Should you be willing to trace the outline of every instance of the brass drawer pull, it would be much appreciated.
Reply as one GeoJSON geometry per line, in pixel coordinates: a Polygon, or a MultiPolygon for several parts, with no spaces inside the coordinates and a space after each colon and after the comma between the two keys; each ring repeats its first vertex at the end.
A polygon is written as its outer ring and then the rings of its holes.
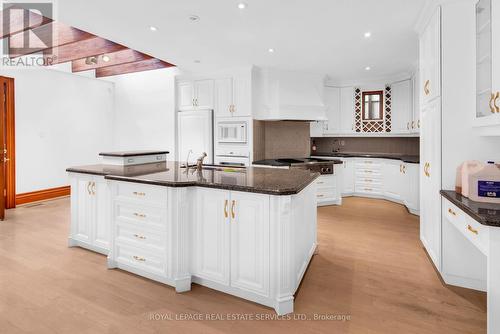
{"type": "Polygon", "coordinates": [[[365,182],[372,182],[372,180],[370,179],[365,179],[365,182]]]}
{"type": "Polygon", "coordinates": [[[477,235],[480,233],[476,230],[474,229],[473,229],[471,225],[468,225],[467,228],[469,231],[477,235]]]}
{"type": "Polygon", "coordinates": [[[321,194],[318,194],[317,197],[321,197],[320,198],[325,196],[321,194]]]}
{"type": "Polygon", "coordinates": [[[235,210],[234,212],[235,204],[235,200],[232,200],[231,211],[231,215],[234,220],[235,217],[235,210]]]}
{"type": "Polygon", "coordinates": [[[369,188],[365,188],[365,191],[373,191],[373,189],[369,188]]]}
{"type": "Polygon", "coordinates": [[[134,216],[141,218],[145,218],[147,216],[145,214],[137,213],[133,213],[134,216]]]}
{"type": "Polygon", "coordinates": [[[142,240],[146,239],[146,237],[141,235],[135,234],[134,233],[134,237],[138,238],[139,239],[144,239],[142,240]]]}
{"type": "Polygon", "coordinates": [[[450,208],[449,207],[448,212],[454,216],[456,216],[456,213],[450,208]]]}
{"type": "Polygon", "coordinates": [[[496,112],[496,108],[493,106],[493,102],[496,96],[496,94],[492,92],[490,96],[489,104],[490,110],[493,114],[494,113],[496,112]]]}
{"type": "Polygon", "coordinates": [[[138,192],[134,191],[133,194],[137,196],[144,196],[147,195],[143,192],[138,192]]]}
{"type": "Polygon", "coordinates": [[[424,91],[425,95],[429,95],[430,94],[430,90],[429,88],[430,84],[430,80],[426,80],[426,81],[424,85],[424,91]]]}
{"type": "Polygon", "coordinates": [[[324,182],[320,181],[322,182],[318,181],[317,184],[324,184],[324,182]]]}
{"type": "Polygon", "coordinates": [[[146,259],[142,257],[137,256],[133,256],[133,258],[137,261],[142,262],[146,262],[146,259]]]}
{"type": "Polygon", "coordinates": [[[374,162],[372,161],[365,161],[365,163],[366,163],[370,164],[374,162]]]}
{"type": "Polygon", "coordinates": [[[373,173],[373,171],[369,170],[365,170],[365,173],[373,173]]]}
{"type": "Polygon", "coordinates": [[[228,218],[228,213],[227,209],[228,205],[228,201],[226,198],[224,205],[224,214],[225,218],[228,218]]]}
{"type": "Polygon", "coordinates": [[[499,113],[500,112],[500,108],[497,104],[497,100],[498,100],[500,96],[500,92],[496,92],[496,94],[494,98],[493,99],[493,106],[494,106],[497,113],[499,113]]]}

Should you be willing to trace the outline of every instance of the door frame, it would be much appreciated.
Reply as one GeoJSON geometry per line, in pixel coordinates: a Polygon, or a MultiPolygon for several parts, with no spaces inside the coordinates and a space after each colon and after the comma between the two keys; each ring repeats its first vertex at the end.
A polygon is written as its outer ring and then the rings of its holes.
{"type": "Polygon", "coordinates": [[[16,208],[16,187],[15,164],[15,90],[14,78],[0,76],[3,79],[7,80],[7,90],[5,98],[6,100],[6,116],[5,123],[6,129],[5,133],[7,154],[6,153],[5,172],[5,179],[6,189],[5,200],[6,198],[5,209],[16,208]]]}

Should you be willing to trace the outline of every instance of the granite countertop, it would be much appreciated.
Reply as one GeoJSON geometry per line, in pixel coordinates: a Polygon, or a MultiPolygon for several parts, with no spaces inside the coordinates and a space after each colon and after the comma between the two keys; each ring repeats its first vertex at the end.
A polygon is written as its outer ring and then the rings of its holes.
{"type": "Polygon", "coordinates": [[[168,154],[171,152],[167,151],[163,151],[143,150],[138,150],[136,151],[127,151],[107,152],[103,152],[99,153],[100,156],[121,157],[144,156],[147,155],[153,155],[168,154]]]}
{"type": "Polygon", "coordinates": [[[313,165],[317,165],[321,166],[323,165],[340,164],[344,164],[340,159],[332,160],[326,160],[326,159],[319,161],[321,159],[307,158],[293,158],[291,159],[268,159],[255,161],[251,164],[256,165],[262,166],[283,167],[304,167],[313,165]],[[289,160],[294,161],[296,162],[290,162],[289,160]]]}
{"type": "Polygon", "coordinates": [[[486,203],[479,202],[473,201],[469,199],[454,191],[446,190],[441,190],[440,192],[443,197],[447,199],[474,219],[480,223],[484,225],[496,227],[500,227],[500,204],[486,203]]]}
{"type": "Polygon", "coordinates": [[[106,179],[120,181],[172,187],[182,187],[195,186],[276,195],[291,195],[299,193],[319,176],[320,174],[301,169],[277,169],[257,167],[241,168],[219,167],[205,167],[200,173],[194,168],[186,169],[180,167],[182,163],[174,161],[168,161],[164,163],[157,163],[124,167],[100,164],[67,168],[67,172],[81,173],[104,176],[106,179]]]}
{"type": "Polygon", "coordinates": [[[389,159],[400,160],[407,163],[419,163],[419,155],[391,154],[393,153],[380,153],[358,152],[333,152],[329,153],[321,152],[317,152],[312,154],[312,156],[319,157],[327,157],[348,158],[352,157],[371,158],[378,158],[389,159]]]}

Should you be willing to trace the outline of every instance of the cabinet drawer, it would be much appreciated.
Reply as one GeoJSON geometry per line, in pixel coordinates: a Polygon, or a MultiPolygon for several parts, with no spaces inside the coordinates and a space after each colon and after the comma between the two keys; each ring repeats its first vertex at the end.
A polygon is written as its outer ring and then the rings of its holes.
{"type": "Polygon", "coordinates": [[[329,187],[325,188],[318,188],[316,194],[317,200],[320,201],[336,199],[337,197],[337,193],[336,188],[332,187],[329,187]]]}
{"type": "Polygon", "coordinates": [[[150,207],[131,203],[115,201],[115,219],[127,222],[135,225],[158,230],[166,230],[166,225],[167,213],[165,208],[150,207]]]}
{"type": "Polygon", "coordinates": [[[382,173],[379,171],[375,171],[367,169],[362,169],[360,170],[356,170],[356,180],[365,179],[369,179],[375,181],[375,180],[381,182],[382,178],[382,173]]]}
{"type": "Polygon", "coordinates": [[[382,183],[379,181],[366,181],[369,179],[359,179],[361,180],[356,180],[355,186],[357,187],[355,188],[367,188],[374,189],[378,191],[382,191],[382,183]]]}
{"type": "Polygon", "coordinates": [[[166,262],[164,257],[152,253],[146,250],[140,248],[127,245],[117,242],[116,247],[116,252],[115,259],[117,263],[122,264],[144,271],[157,275],[166,276],[166,262]]]}
{"type": "Polygon", "coordinates": [[[167,188],[158,186],[146,185],[136,183],[118,182],[116,183],[117,191],[117,196],[123,199],[135,201],[147,202],[152,205],[165,206],[167,205],[167,188]]]}
{"type": "Polygon", "coordinates": [[[448,222],[450,223],[456,228],[469,240],[483,253],[487,255],[489,247],[489,228],[482,225],[466,214],[452,203],[445,199],[443,202],[443,214],[448,222]]]}
{"type": "Polygon", "coordinates": [[[368,169],[381,171],[382,164],[378,161],[372,160],[366,159],[368,160],[360,160],[356,161],[355,166],[356,169],[368,169]]]}
{"type": "Polygon", "coordinates": [[[333,176],[320,176],[315,181],[318,188],[332,187],[336,187],[336,178],[333,176]]]}
{"type": "Polygon", "coordinates": [[[359,184],[357,183],[355,186],[355,192],[357,193],[375,195],[381,195],[382,193],[382,192],[381,188],[379,188],[371,186],[359,184]]]}
{"type": "Polygon", "coordinates": [[[149,230],[133,225],[126,223],[121,222],[117,222],[116,227],[116,232],[117,242],[127,245],[143,248],[151,249],[151,251],[164,251],[166,247],[166,232],[162,231],[149,230]]]}

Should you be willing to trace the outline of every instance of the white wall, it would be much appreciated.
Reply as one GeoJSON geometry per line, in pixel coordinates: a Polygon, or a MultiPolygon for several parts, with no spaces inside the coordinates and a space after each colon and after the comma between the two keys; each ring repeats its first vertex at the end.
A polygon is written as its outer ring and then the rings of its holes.
{"type": "Polygon", "coordinates": [[[99,152],[112,149],[113,139],[114,88],[112,83],[52,70],[40,69],[31,70],[7,69],[1,68],[0,75],[15,78],[16,165],[16,192],[21,193],[68,185],[65,169],[70,166],[97,163],[99,152]]]}
{"type": "Polygon", "coordinates": [[[113,144],[116,150],[159,149],[170,151],[168,159],[175,159],[176,137],[175,88],[175,75],[179,73],[176,67],[164,69],[128,74],[109,78],[115,85],[115,111],[113,144]]]}

